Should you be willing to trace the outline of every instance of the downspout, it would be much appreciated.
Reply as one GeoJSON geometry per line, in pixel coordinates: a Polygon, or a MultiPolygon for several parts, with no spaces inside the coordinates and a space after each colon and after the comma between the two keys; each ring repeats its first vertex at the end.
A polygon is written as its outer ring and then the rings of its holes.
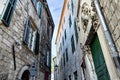
{"type": "Polygon", "coordinates": [[[105,36],[108,42],[110,50],[111,55],[113,59],[118,72],[119,78],[120,76],[120,59],[119,54],[117,50],[114,42],[110,32],[106,21],[103,13],[101,9],[101,8],[99,0],[94,0],[94,4],[95,6],[99,17],[103,28],[104,30],[105,36]]]}

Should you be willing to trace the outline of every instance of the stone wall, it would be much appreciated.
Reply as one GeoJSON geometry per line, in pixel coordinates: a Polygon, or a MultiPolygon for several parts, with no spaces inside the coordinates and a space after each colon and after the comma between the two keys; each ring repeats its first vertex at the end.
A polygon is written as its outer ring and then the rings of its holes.
{"type": "MultiPolygon", "coordinates": [[[[0,20],[0,80],[1,80],[6,77],[7,79],[5,80],[14,80],[18,77],[17,76],[22,68],[22,67],[26,65],[30,65],[30,67],[33,62],[34,58],[34,53],[25,46],[22,42],[24,27],[27,16],[27,0],[17,0],[17,2],[15,10],[13,14],[11,22],[9,27],[6,27],[0,20]],[[15,52],[16,66],[16,70],[14,70],[13,53],[12,46],[14,45],[15,47],[15,52]],[[20,44],[20,45],[15,44],[16,42],[20,44]]],[[[39,18],[31,1],[32,0],[28,0],[29,5],[28,6],[28,12],[29,14],[33,19],[36,25],[37,26],[39,22],[39,18]]]]}
{"type": "Polygon", "coordinates": [[[119,9],[120,5],[120,0],[104,0],[106,1],[100,0],[100,3],[103,8],[104,9],[102,9],[104,14],[107,21],[108,26],[112,35],[114,41],[116,45],[117,49],[119,52],[120,55],[120,12],[119,14],[120,10],[120,7],[119,9]]]}
{"type": "MultiPolygon", "coordinates": [[[[71,80],[74,80],[75,77],[74,72],[77,71],[77,78],[78,80],[82,80],[82,69],[81,71],[82,58],[83,54],[82,56],[82,50],[80,48],[80,42],[78,39],[78,43],[76,39],[77,39],[76,37],[75,28],[76,16],[78,4],[78,0],[65,0],[64,3],[64,4],[61,17],[59,24],[58,33],[56,34],[58,34],[56,38],[56,42],[57,54],[57,65],[58,63],[57,74],[56,72],[57,76],[57,80],[70,80],[69,76],[70,78],[71,76],[71,80]],[[74,41],[75,50],[76,51],[72,52],[72,47],[71,42],[72,44],[71,39],[73,35],[74,39],[73,37],[74,41]],[[68,56],[68,62],[66,59],[66,50],[67,48],[68,56]],[[63,55],[65,55],[65,66],[64,63],[64,59],[63,55]],[[66,33],[66,40],[65,37],[65,31],[66,33]],[[71,20],[71,24],[68,23],[70,23],[69,21],[71,20]],[[71,18],[70,17],[71,15],[71,18]]],[[[76,27],[77,29],[77,34],[78,32],[78,27],[76,27]]],[[[81,38],[80,35],[79,38],[81,38]]]]}

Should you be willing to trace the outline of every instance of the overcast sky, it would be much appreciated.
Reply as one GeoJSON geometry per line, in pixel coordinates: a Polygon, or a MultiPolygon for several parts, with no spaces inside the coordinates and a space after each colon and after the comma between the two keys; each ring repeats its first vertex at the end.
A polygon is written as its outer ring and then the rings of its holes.
{"type": "Polygon", "coordinates": [[[53,34],[52,47],[52,53],[55,57],[56,53],[55,40],[56,39],[57,29],[58,27],[61,14],[61,12],[63,5],[63,1],[65,0],[47,0],[51,13],[55,24],[54,34],[53,34]]]}

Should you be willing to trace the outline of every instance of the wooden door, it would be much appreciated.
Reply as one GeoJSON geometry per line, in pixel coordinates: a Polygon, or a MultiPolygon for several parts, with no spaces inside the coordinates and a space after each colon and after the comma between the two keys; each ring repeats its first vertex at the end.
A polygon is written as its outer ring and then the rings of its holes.
{"type": "Polygon", "coordinates": [[[103,54],[100,44],[98,37],[99,36],[96,36],[90,46],[91,48],[91,50],[92,54],[95,67],[95,69],[97,76],[98,80],[110,80],[110,79],[107,69],[106,65],[103,54]]]}

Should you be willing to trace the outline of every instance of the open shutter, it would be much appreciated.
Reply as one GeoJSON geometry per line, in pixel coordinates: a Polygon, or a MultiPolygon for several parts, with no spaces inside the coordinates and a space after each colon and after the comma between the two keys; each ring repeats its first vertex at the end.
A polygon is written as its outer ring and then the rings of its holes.
{"type": "Polygon", "coordinates": [[[78,34],[76,22],[74,19],[74,27],[75,31],[76,41],[78,44],[78,34]]]}
{"type": "Polygon", "coordinates": [[[35,50],[35,54],[38,54],[39,52],[39,41],[40,35],[37,31],[36,36],[36,41],[35,50]]]}
{"type": "Polygon", "coordinates": [[[37,0],[32,0],[33,3],[35,7],[38,6],[36,5],[37,1],[37,0]]]}
{"type": "Polygon", "coordinates": [[[6,7],[2,16],[2,20],[5,25],[8,26],[9,26],[13,13],[15,5],[15,4],[17,0],[8,0],[8,3],[7,1],[6,7]]]}
{"type": "Polygon", "coordinates": [[[41,2],[38,2],[37,5],[37,12],[40,18],[41,18],[43,5],[41,2]]]}
{"type": "Polygon", "coordinates": [[[27,46],[29,42],[29,38],[30,26],[30,21],[28,17],[25,24],[25,25],[23,37],[23,41],[27,46]]]}

